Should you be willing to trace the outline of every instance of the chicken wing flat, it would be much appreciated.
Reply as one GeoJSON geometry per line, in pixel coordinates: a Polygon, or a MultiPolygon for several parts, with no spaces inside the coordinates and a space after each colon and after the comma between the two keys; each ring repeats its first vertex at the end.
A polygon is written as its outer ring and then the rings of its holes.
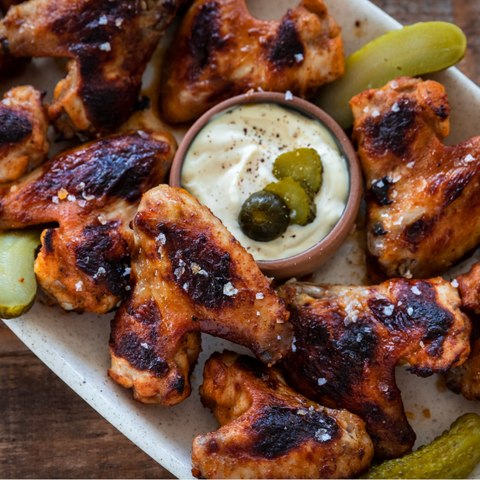
{"type": "Polygon", "coordinates": [[[480,136],[454,146],[445,146],[442,142],[449,132],[449,106],[444,87],[436,82],[403,77],[395,80],[378,90],[369,90],[353,98],[351,104],[355,119],[353,137],[357,145],[367,188],[368,244],[370,256],[389,277],[428,278],[440,274],[475,248],[480,240],[480,197],[477,193],[480,179],[480,136]]]}
{"type": "Polygon", "coordinates": [[[462,394],[466,399],[480,401],[480,338],[472,344],[472,351],[470,356],[467,361],[460,366],[453,368],[445,374],[446,383],[449,389],[458,394],[462,394]]]}
{"type": "Polygon", "coordinates": [[[43,103],[44,94],[29,86],[15,87],[5,94],[0,105],[0,184],[18,179],[23,175],[37,166],[47,158],[49,147],[47,133],[49,122],[43,103]]]}
{"type": "Polygon", "coordinates": [[[345,410],[332,410],[310,401],[287,386],[279,371],[274,368],[267,368],[253,358],[226,351],[222,354],[214,353],[205,365],[203,385],[200,389],[203,405],[212,410],[222,426],[218,431],[197,436],[193,443],[192,474],[198,478],[354,478],[367,469],[373,456],[373,445],[366,431],[364,422],[358,417],[345,410]]]}
{"type": "Polygon", "coordinates": [[[133,244],[133,233],[128,225],[133,218],[142,193],[164,180],[169,168],[176,148],[174,139],[169,134],[148,132],[131,132],[98,140],[59,155],[8,188],[0,189],[0,231],[56,222],[59,228],[49,228],[42,233],[42,246],[35,263],[35,270],[39,284],[48,294],[56,299],[64,309],[100,313],[105,313],[111,309],[122,299],[129,288],[130,255],[133,244]]]}
{"type": "Polygon", "coordinates": [[[164,30],[176,13],[177,0],[30,0],[10,8],[6,16],[0,24],[0,37],[5,53],[17,57],[70,57],[67,77],[56,85],[53,102],[49,109],[49,116],[64,137],[71,138],[77,131],[89,136],[114,132],[132,114],[140,91],[142,75],[164,30]]]}
{"type": "Polygon", "coordinates": [[[320,86],[344,75],[344,54],[340,28],[329,14],[322,0],[303,0],[297,8],[288,11],[280,22],[258,20],[248,13],[244,0],[196,0],[184,18],[167,55],[162,81],[161,106],[164,118],[171,123],[187,122],[195,119],[215,105],[228,98],[259,88],[269,91],[285,92],[289,90],[297,95],[308,97],[313,95],[320,86]]]}
{"type": "Polygon", "coordinates": [[[397,458],[412,448],[416,437],[406,418],[400,392],[396,385],[394,370],[399,361],[407,362],[412,373],[425,377],[464,363],[470,352],[469,336],[471,328],[470,321],[460,310],[460,300],[456,289],[440,278],[422,281],[394,279],[373,287],[305,284],[293,282],[280,288],[280,293],[290,311],[295,333],[295,342],[291,353],[283,363],[288,383],[307,397],[333,408],[344,408],[364,419],[375,446],[375,455],[380,458],[397,458]]]}
{"type": "Polygon", "coordinates": [[[111,377],[123,386],[134,389],[134,398],[145,403],[176,404],[189,396],[191,389],[188,378],[192,366],[200,351],[200,332],[220,337],[249,348],[266,363],[272,364],[287,354],[293,337],[288,313],[283,302],[250,256],[213,214],[185,191],[163,185],[148,192],[143,198],[134,221],[135,248],[132,257],[132,279],[134,286],[132,294],[121,306],[112,324],[110,347],[112,359],[111,377]]]}

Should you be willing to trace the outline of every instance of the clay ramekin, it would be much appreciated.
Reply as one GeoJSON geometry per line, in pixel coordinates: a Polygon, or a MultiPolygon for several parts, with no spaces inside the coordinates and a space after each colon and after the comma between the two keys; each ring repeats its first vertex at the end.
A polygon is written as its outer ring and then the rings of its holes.
{"type": "Polygon", "coordinates": [[[242,104],[263,103],[275,103],[287,108],[298,111],[308,117],[319,121],[331,131],[347,163],[350,183],[348,200],[342,216],[329,234],[311,248],[297,255],[284,259],[268,261],[258,261],[257,263],[263,273],[276,279],[284,279],[294,277],[298,278],[312,273],[333,256],[352,230],[362,197],[362,180],[361,171],[357,155],[349,139],[340,126],[325,112],[311,103],[297,97],[287,101],[284,94],[269,92],[256,92],[235,97],[218,104],[202,116],[190,129],[180,144],[172,165],[170,176],[170,187],[181,187],[181,174],[184,158],[191,144],[197,135],[214,116],[228,109],[242,104]]]}

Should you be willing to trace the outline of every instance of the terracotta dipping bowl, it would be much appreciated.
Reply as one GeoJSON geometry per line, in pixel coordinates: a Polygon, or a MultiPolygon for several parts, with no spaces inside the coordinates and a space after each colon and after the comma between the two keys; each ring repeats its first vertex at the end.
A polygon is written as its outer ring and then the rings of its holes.
{"type": "Polygon", "coordinates": [[[362,197],[362,179],[360,167],[357,155],[349,139],[340,126],[326,113],[311,103],[297,97],[287,101],[284,94],[268,92],[257,92],[249,94],[241,95],[225,101],[216,106],[203,115],[189,130],[180,145],[173,162],[170,177],[170,186],[175,187],[181,187],[181,177],[183,162],[191,144],[197,135],[214,116],[238,105],[258,103],[275,103],[281,106],[298,111],[307,117],[318,121],[326,126],[336,140],[341,153],[346,161],[349,174],[349,193],[345,209],[340,219],[329,234],[312,247],[301,253],[285,259],[266,261],[257,261],[258,265],[264,274],[279,279],[295,277],[299,278],[312,273],[333,256],[352,230],[362,197]]]}

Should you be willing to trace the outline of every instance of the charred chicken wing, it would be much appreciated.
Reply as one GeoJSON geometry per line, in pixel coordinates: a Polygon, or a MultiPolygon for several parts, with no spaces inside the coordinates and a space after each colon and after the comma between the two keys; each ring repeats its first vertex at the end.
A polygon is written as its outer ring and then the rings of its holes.
{"type": "Polygon", "coordinates": [[[287,386],[281,374],[274,368],[268,369],[255,359],[230,352],[214,353],[205,365],[203,385],[200,389],[203,404],[212,410],[222,426],[218,431],[197,436],[193,444],[192,464],[194,477],[200,478],[355,478],[368,467],[373,456],[373,445],[366,431],[364,422],[358,417],[345,410],[332,410],[310,401],[287,386]]]}
{"type": "Polygon", "coordinates": [[[480,198],[478,194],[480,175],[480,136],[455,146],[445,146],[442,142],[449,132],[449,104],[444,88],[436,82],[404,77],[391,82],[381,89],[366,91],[352,99],[351,104],[355,119],[353,138],[357,145],[367,187],[368,246],[370,255],[389,277],[426,278],[443,273],[446,269],[476,247],[480,240],[480,198]]]}
{"type": "Polygon", "coordinates": [[[175,14],[178,2],[174,0],[31,0],[11,7],[0,25],[0,40],[3,45],[4,54],[16,57],[70,57],[67,77],[56,85],[53,102],[49,109],[49,115],[56,127],[65,137],[70,138],[77,132],[89,135],[112,132],[128,119],[133,112],[140,91],[142,75],[164,30],[175,14]]]}
{"type": "Polygon", "coordinates": [[[283,363],[287,381],[297,390],[309,398],[333,408],[345,408],[364,419],[375,446],[375,455],[380,458],[395,458],[407,453],[414,445],[415,435],[406,418],[400,393],[395,381],[394,369],[399,361],[407,362],[412,373],[425,377],[463,363],[470,352],[469,336],[471,328],[469,319],[459,311],[460,300],[456,290],[441,278],[422,281],[395,279],[373,287],[305,284],[293,282],[280,288],[280,292],[290,311],[295,333],[295,342],[291,353],[283,363]]]}
{"type": "Polygon", "coordinates": [[[472,353],[466,362],[462,365],[454,368],[447,372],[445,376],[447,385],[452,391],[459,394],[461,393],[466,399],[480,401],[480,338],[472,344],[472,353]]]}
{"type": "Polygon", "coordinates": [[[188,377],[192,366],[200,351],[200,332],[220,337],[249,348],[266,363],[272,364],[287,354],[293,337],[284,304],[257,266],[253,259],[209,210],[184,191],[163,185],[148,192],[143,198],[133,224],[135,239],[135,247],[132,257],[132,279],[134,286],[131,296],[122,304],[112,324],[110,347],[112,359],[111,377],[123,386],[134,389],[134,398],[145,403],[176,404],[188,397],[191,391],[188,377]]]}
{"type": "Polygon", "coordinates": [[[47,135],[48,125],[48,118],[43,103],[44,94],[29,86],[13,88],[4,95],[3,100],[0,104],[0,183],[12,181],[17,179],[43,162],[47,157],[49,146],[47,135]]]}
{"type": "Polygon", "coordinates": [[[329,14],[322,0],[303,0],[297,8],[288,11],[280,22],[258,20],[248,13],[244,0],[196,0],[184,18],[175,39],[171,44],[163,74],[161,105],[165,120],[174,123],[187,122],[197,118],[211,107],[230,97],[247,92],[251,89],[262,88],[267,91],[291,92],[301,96],[312,96],[322,84],[340,78],[344,72],[344,55],[340,28],[329,14]]]}
{"type": "Polygon", "coordinates": [[[64,309],[105,313],[116,305],[129,288],[129,266],[133,235],[128,225],[133,218],[142,193],[164,180],[175,151],[175,141],[168,134],[148,132],[131,132],[98,140],[59,155],[11,186],[0,190],[0,230],[5,230],[49,223],[59,223],[59,228],[49,228],[43,232],[41,249],[35,263],[35,270],[39,284],[48,294],[56,299],[64,309]]]}

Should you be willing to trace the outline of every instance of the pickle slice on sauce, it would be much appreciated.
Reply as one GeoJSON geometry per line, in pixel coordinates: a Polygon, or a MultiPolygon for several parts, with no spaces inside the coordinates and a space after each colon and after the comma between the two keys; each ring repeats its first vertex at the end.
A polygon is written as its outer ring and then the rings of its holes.
{"type": "Polygon", "coordinates": [[[290,224],[297,224],[303,226],[314,221],[316,214],[316,205],[312,200],[306,191],[299,182],[290,177],[286,177],[278,182],[268,184],[264,190],[278,195],[283,199],[290,210],[290,224]]]}
{"type": "Polygon", "coordinates": [[[480,460],[480,416],[473,413],[462,415],[453,423],[450,428],[428,445],[421,447],[416,451],[397,459],[386,461],[379,465],[373,467],[360,478],[378,479],[409,479],[413,478],[426,479],[444,479],[467,478],[480,460]]]}
{"type": "Polygon", "coordinates": [[[15,318],[27,312],[32,306],[35,300],[37,289],[37,284],[34,269],[35,251],[40,243],[40,230],[29,230],[12,231],[0,233],[0,318],[9,319],[15,318]]]}
{"type": "Polygon", "coordinates": [[[324,110],[336,120],[342,128],[347,129],[353,124],[353,118],[349,105],[349,101],[358,94],[369,89],[382,87],[390,81],[401,76],[407,76],[414,77],[447,69],[462,60],[465,55],[467,44],[466,38],[461,29],[454,25],[446,22],[427,22],[416,24],[392,31],[372,41],[346,59],[345,66],[345,75],[340,79],[321,89],[314,103],[324,110]]]}
{"type": "Polygon", "coordinates": [[[320,190],[322,183],[322,178],[323,168],[320,156],[317,151],[311,148],[300,148],[298,149],[284,153],[277,158],[274,163],[273,172],[274,176],[280,180],[286,177],[290,177],[301,184],[307,192],[312,198],[320,190]]]}
{"type": "Polygon", "coordinates": [[[290,221],[289,210],[286,204],[282,198],[274,193],[265,191],[260,191],[251,195],[243,204],[238,217],[238,221],[240,228],[244,234],[255,241],[266,242],[271,241],[281,236],[288,228],[290,221]]]}

